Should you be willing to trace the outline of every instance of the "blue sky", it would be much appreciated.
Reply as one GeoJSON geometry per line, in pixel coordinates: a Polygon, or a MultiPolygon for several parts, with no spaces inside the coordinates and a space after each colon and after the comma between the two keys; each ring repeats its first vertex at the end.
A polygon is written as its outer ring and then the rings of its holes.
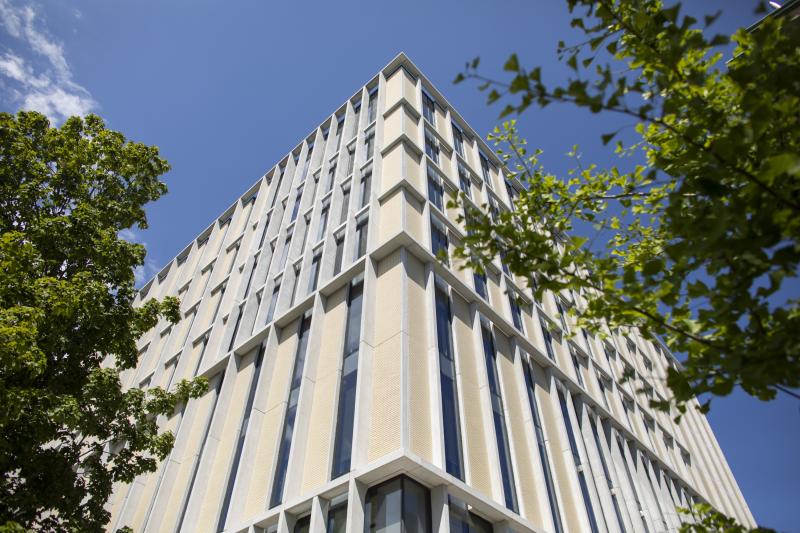
{"type": "MultiPolygon", "coordinates": [[[[149,208],[150,229],[128,234],[148,246],[148,260],[142,275],[150,277],[308,133],[400,51],[405,51],[479,133],[495,126],[498,109],[485,107],[484,98],[472,84],[451,85],[464,63],[477,55],[486,74],[496,73],[509,52],[517,52],[524,65],[542,65],[546,76],[561,77],[565,68],[555,60],[555,43],[572,37],[565,2],[537,0],[434,2],[229,2],[200,0],[35,2],[0,0],[0,109],[38,108],[57,121],[67,115],[92,111],[104,117],[109,126],[138,141],[158,145],[174,169],[164,177],[171,193],[149,208]]],[[[797,531],[800,523],[800,445],[800,402],[783,397],[766,405],[739,393],[715,402],[709,420],[758,522],[783,531],[797,531]]],[[[543,163],[553,172],[563,172],[571,166],[565,154],[573,144],[579,144],[586,160],[612,163],[612,156],[602,148],[599,135],[617,129],[618,119],[587,114],[567,107],[552,106],[544,110],[530,109],[519,122],[531,145],[544,149],[543,163]]],[[[692,1],[691,11],[700,14],[724,9],[716,29],[726,31],[754,22],[753,1],[692,1]]]]}

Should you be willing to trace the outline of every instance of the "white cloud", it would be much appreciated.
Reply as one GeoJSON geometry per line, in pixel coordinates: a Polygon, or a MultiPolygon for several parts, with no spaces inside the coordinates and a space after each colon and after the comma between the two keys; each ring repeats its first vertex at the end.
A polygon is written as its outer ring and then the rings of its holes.
{"type": "Polygon", "coordinates": [[[11,0],[0,0],[0,16],[2,27],[15,41],[31,51],[33,58],[43,57],[44,62],[26,61],[21,54],[6,50],[0,58],[0,75],[6,79],[0,81],[0,88],[5,89],[2,97],[26,109],[39,111],[55,121],[60,121],[72,115],[85,115],[97,108],[97,104],[87,89],[73,81],[72,74],[64,53],[63,45],[50,37],[42,26],[35,10],[29,5],[19,7],[11,4],[11,0]]]}
{"type": "MultiPolygon", "coordinates": [[[[136,267],[134,271],[135,281],[135,286],[140,287],[157,273],[159,269],[158,265],[151,259],[146,257],[143,265],[136,267]]],[[[140,236],[135,230],[128,228],[121,230],[118,234],[119,238],[132,243],[137,243],[143,245],[147,250],[147,243],[140,240],[140,236]]]]}

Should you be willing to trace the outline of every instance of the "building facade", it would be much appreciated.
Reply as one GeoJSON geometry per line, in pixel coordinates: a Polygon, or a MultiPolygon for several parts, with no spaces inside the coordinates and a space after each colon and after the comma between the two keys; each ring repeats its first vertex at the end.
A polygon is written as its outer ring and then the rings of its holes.
{"type": "Polygon", "coordinates": [[[135,531],[279,532],[374,531],[658,532],[678,529],[676,507],[702,500],[752,526],[753,519],[705,417],[691,409],[677,426],[668,415],[649,409],[648,398],[666,398],[664,379],[667,366],[677,364],[667,350],[632,331],[616,331],[604,340],[577,329],[566,308],[583,305],[581,294],[551,294],[536,302],[525,280],[511,275],[498,258],[482,275],[441,259],[465,233],[447,199],[461,190],[479,206],[494,210],[511,209],[519,185],[505,179],[497,157],[406,56],[401,53],[258,181],[142,289],[137,303],[174,294],[182,299],[182,320],[174,325],[163,322],[140,339],[140,365],[122,375],[125,387],[172,386],[178,379],[206,376],[210,389],[161,422],[177,436],[174,449],[156,471],[117,488],[110,502],[110,532],[127,525],[135,531]],[[627,371],[636,379],[620,380],[627,371]]]}

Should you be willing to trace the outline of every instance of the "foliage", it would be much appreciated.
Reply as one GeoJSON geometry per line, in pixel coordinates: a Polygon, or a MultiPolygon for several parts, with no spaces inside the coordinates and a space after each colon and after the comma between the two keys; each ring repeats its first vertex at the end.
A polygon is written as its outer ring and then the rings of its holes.
{"type": "Polygon", "coordinates": [[[715,510],[709,505],[705,503],[699,503],[690,508],[678,508],[679,512],[686,517],[686,521],[684,521],[679,529],[680,533],[767,533],[775,531],[770,529],[759,527],[751,529],[737,523],[735,519],[729,517],[715,510]]]}
{"type": "Polygon", "coordinates": [[[179,316],[177,299],[152,300],[134,309],[134,268],[143,263],[145,249],[117,237],[122,229],[147,226],[143,205],[167,192],[158,177],[170,168],[156,148],[128,141],[121,134],[107,129],[99,116],[72,117],[57,129],[40,113],[22,111],[16,116],[0,113],[0,471],[0,523],[8,530],[23,529],[100,531],[110,516],[104,507],[115,481],[130,481],[139,473],[152,471],[173,445],[173,435],[158,432],[157,415],[172,413],[176,404],[201,394],[207,384],[202,380],[181,382],[172,393],[159,388],[122,390],[120,371],[136,367],[138,357],[136,340],[163,317],[175,323],[179,316]]]}
{"type": "MultiPolygon", "coordinates": [[[[461,196],[470,233],[457,253],[476,269],[501,253],[512,272],[529,280],[540,299],[544,291],[578,291],[589,300],[579,321],[597,329],[601,323],[639,328],[647,337],[662,336],[674,352],[686,355],[682,366],[669,369],[667,382],[682,413],[694,395],[728,395],[736,385],[761,400],[773,399],[777,391],[800,386],[800,311],[796,294],[787,297],[789,282],[796,281],[800,253],[800,25],[769,16],[754,33],[740,29],[731,37],[706,34],[717,15],[707,16],[702,29],[692,17],[680,15],[680,3],[665,8],[659,0],[568,0],[573,26],[585,34],[588,40],[572,47],[559,42],[558,54],[573,72],[565,84],[551,87],[544,81],[540,67],[525,69],[515,54],[503,65],[511,80],[493,80],[480,75],[476,58],[455,80],[478,79],[490,102],[507,102],[500,116],[519,115],[531,106],[565,103],[596,112],[614,113],[634,121],[637,140],[634,144],[615,143],[620,166],[584,165],[575,147],[576,168],[563,178],[547,173],[517,131],[515,121],[510,119],[490,135],[510,173],[527,188],[515,199],[516,209],[493,217],[476,210],[461,196]],[[735,42],[734,59],[725,65],[718,47],[735,42]],[[557,240],[563,245],[559,252],[552,244],[557,240]]],[[[654,406],[667,410],[668,402],[656,401],[654,406]]],[[[601,136],[606,145],[617,132],[601,136]]]]}

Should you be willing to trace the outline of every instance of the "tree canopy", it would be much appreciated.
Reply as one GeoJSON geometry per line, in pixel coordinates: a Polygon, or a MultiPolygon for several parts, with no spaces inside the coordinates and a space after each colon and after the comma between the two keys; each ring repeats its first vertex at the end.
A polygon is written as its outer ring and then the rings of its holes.
{"type": "Polygon", "coordinates": [[[206,386],[205,380],[181,381],[172,392],[156,388],[123,390],[119,373],[138,364],[137,339],[164,317],[174,323],[178,318],[178,301],[173,298],[132,306],[136,295],[134,269],[144,262],[144,246],[120,239],[119,231],[135,226],[147,228],[144,205],[166,193],[166,186],[157,178],[170,169],[157,148],[126,140],[122,134],[107,129],[99,116],[71,117],[59,127],[52,127],[46,117],[36,112],[20,112],[16,116],[0,112],[0,472],[0,527],[51,530],[101,531],[110,516],[104,507],[115,481],[130,481],[139,473],[152,471],[171,449],[174,437],[169,433],[158,433],[157,415],[172,413],[177,404],[202,393],[206,386]]]}
{"type": "MultiPolygon", "coordinates": [[[[515,53],[504,64],[508,79],[492,79],[482,76],[477,58],[455,80],[479,80],[491,103],[504,104],[500,117],[511,117],[489,136],[511,175],[525,186],[514,200],[515,210],[492,215],[473,208],[460,197],[469,232],[457,253],[476,269],[501,253],[510,271],[529,280],[538,299],[546,291],[579,291],[589,300],[578,319],[586,326],[636,327],[648,337],[660,336],[684,361],[668,371],[667,381],[679,409],[684,410],[688,400],[704,393],[704,411],[713,395],[728,395],[735,386],[764,401],[800,385],[800,308],[789,286],[797,279],[800,249],[800,25],[782,17],[766,17],[754,32],[740,29],[731,36],[708,34],[718,14],[706,16],[702,23],[682,13],[679,3],[666,7],[658,0],[568,0],[573,25],[587,38],[576,46],[560,42],[556,53],[572,72],[565,84],[550,86],[539,67],[525,68],[515,53]],[[548,173],[517,130],[515,118],[532,106],[547,106],[554,102],[629,118],[635,125],[635,142],[615,141],[616,166],[581,161],[577,148],[570,153],[576,160],[575,169],[563,177],[548,173]],[[735,44],[732,59],[724,64],[720,47],[735,44]]],[[[601,136],[604,144],[613,142],[616,132],[601,136]]],[[[656,406],[667,410],[669,402],[655,401],[656,406]]]]}

